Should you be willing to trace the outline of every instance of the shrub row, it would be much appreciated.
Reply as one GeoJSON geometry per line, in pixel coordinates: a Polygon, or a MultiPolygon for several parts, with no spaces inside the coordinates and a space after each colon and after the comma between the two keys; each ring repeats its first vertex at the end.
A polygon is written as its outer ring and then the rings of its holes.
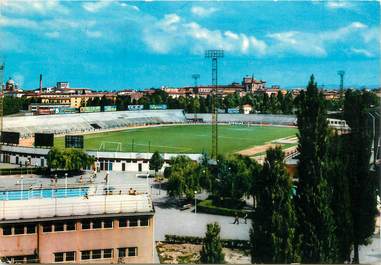
{"type": "Polygon", "coordinates": [[[23,168],[13,168],[9,169],[0,169],[0,175],[13,175],[30,174],[41,174],[45,172],[46,170],[42,168],[27,168],[29,169],[23,168]]]}
{"type": "MultiPolygon", "coordinates": [[[[165,242],[171,244],[183,244],[187,243],[192,244],[199,244],[197,245],[203,244],[203,242],[204,238],[200,237],[187,236],[167,235],[165,235],[165,242]]],[[[247,240],[226,239],[221,239],[221,243],[223,247],[229,248],[242,249],[249,249],[250,247],[250,242],[247,240]]]]}
{"type": "Polygon", "coordinates": [[[217,215],[230,216],[235,216],[237,213],[239,217],[244,217],[244,216],[246,212],[242,210],[238,210],[234,209],[219,207],[214,206],[212,200],[203,200],[197,204],[197,211],[200,212],[217,215]]]}

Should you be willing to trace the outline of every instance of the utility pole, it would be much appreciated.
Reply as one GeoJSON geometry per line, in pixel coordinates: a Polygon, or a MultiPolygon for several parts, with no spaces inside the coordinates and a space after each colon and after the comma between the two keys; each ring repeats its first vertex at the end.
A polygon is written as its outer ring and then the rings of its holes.
{"type": "Polygon", "coordinates": [[[223,58],[224,56],[224,51],[222,50],[209,50],[205,51],[205,58],[211,58],[212,62],[212,87],[213,85],[212,94],[212,152],[211,157],[212,159],[216,159],[218,154],[218,129],[217,124],[218,120],[216,102],[217,104],[218,84],[217,74],[218,66],[218,58],[223,58]]]}

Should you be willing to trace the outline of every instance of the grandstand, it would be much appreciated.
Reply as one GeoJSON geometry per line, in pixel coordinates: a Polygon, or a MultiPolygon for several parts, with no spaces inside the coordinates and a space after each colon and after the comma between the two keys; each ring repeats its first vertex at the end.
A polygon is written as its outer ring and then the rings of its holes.
{"type": "Polygon", "coordinates": [[[65,134],[77,132],[93,132],[99,130],[104,130],[134,126],[139,126],[159,124],[178,124],[185,123],[186,119],[183,110],[176,109],[178,110],[155,110],[133,111],[103,112],[54,115],[48,115],[13,117],[4,117],[4,131],[13,131],[20,132],[20,137],[30,137],[37,132],[60,134],[65,134]]]}
{"type": "MultiPolygon", "coordinates": [[[[153,110],[131,111],[106,112],[46,115],[4,117],[4,131],[11,131],[20,132],[20,136],[25,138],[32,137],[34,133],[53,133],[56,135],[74,133],[94,132],[127,127],[163,124],[182,124],[193,119],[195,114],[185,114],[183,110],[179,109],[172,110],[153,110]]],[[[243,114],[219,114],[218,119],[219,123],[232,124],[261,124],[284,125],[296,125],[296,117],[292,115],[251,114],[247,115],[243,114]]],[[[211,123],[211,114],[197,114],[198,122],[211,123]]]]}
{"type": "MultiPolygon", "coordinates": [[[[263,124],[280,125],[284,125],[295,126],[297,122],[297,119],[295,115],[285,115],[263,114],[218,114],[218,123],[237,124],[263,124]]],[[[206,123],[211,123],[211,114],[197,114],[197,119],[202,120],[206,123]]],[[[185,114],[187,120],[191,120],[195,118],[195,114],[185,114]]]]}

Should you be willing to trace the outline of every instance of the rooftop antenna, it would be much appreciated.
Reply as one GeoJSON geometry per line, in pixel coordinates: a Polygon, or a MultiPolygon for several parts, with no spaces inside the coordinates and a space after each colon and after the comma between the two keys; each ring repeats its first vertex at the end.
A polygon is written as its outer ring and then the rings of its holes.
{"type": "Polygon", "coordinates": [[[224,51],[222,50],[206,50],[205,53],[205,58],[211,58],[212,62],[212,87],[213,85],[212,92],[212,152],[211,157],[212,159],[216,159],[218,154],[218,129],[217,124],[218,118],[217,113],[217,109],[216,107],[218,90],[217,87],[218,81],[217,77],[218,77],[217,73],[218,67],[218,58],[223,58],[224,56],[224,51]]]}

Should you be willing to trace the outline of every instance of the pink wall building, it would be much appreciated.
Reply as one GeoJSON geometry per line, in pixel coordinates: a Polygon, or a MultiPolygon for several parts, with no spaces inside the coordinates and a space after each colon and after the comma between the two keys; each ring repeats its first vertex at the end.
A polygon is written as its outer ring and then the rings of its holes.
{"type": "Polygon", "coordinates": [[[126,195],[107,195],[83,197],[61,198],[51,198],[9,201],[2,201],[2,206],[0,210],[0,257],[12,262],[27,263],[37,262],[44,263],[66,262],[71,263],[152,263],[154,247],[154,211],[151,199],[148,194],[136,195],[126,195]]]}

